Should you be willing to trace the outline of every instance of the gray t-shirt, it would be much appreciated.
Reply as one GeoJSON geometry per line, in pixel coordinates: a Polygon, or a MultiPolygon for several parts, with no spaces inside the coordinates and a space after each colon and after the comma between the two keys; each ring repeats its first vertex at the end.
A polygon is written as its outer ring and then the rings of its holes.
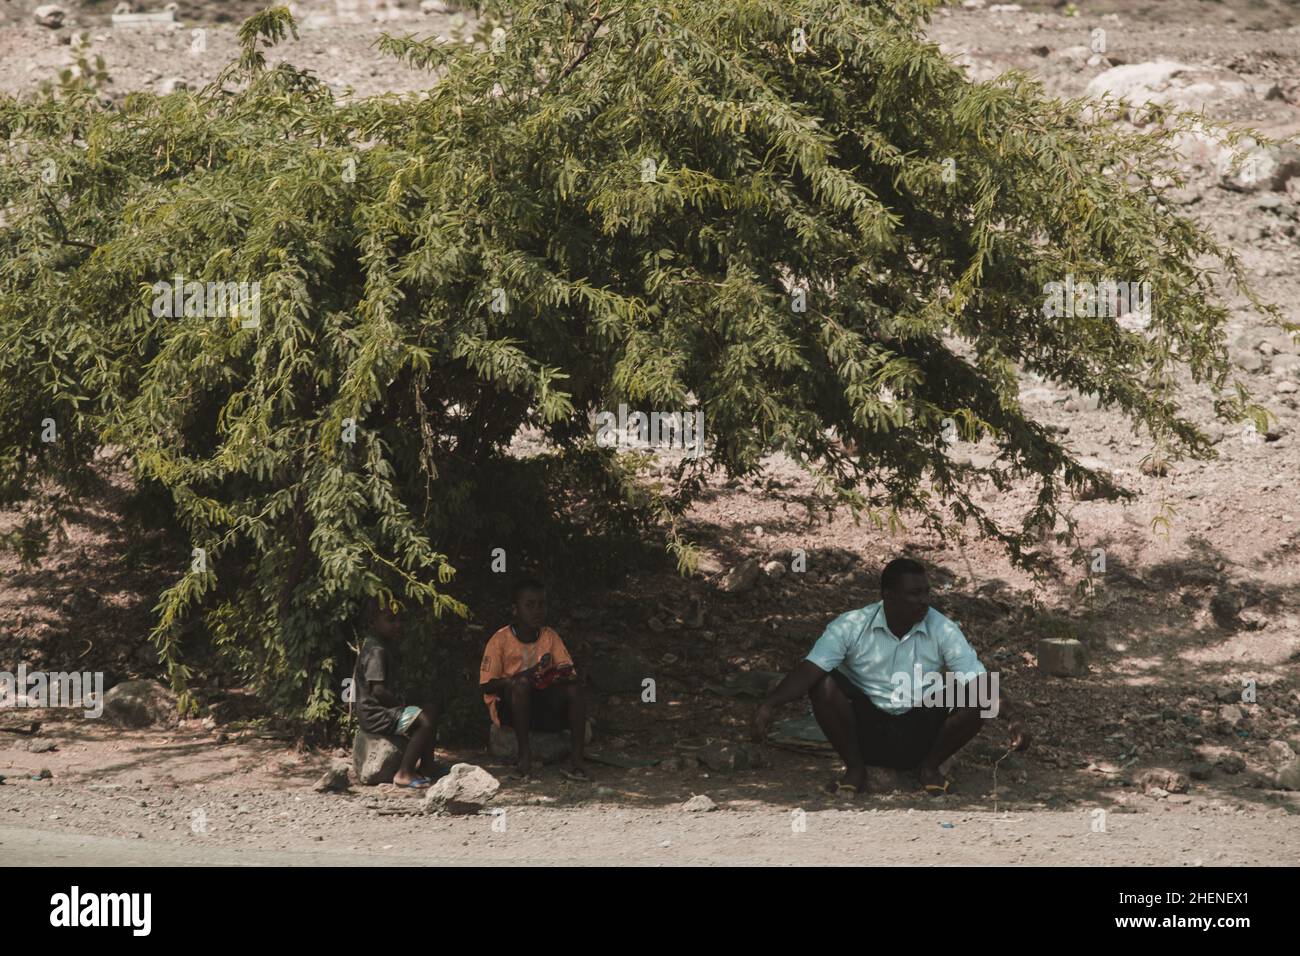
{"type": "Polygon", "coordinates": [[[395,656],[389,647],[373,636],[365,639],[360,650],[354,674],[354,684],[360,728],[367,733],[379,735],[391,735],[395,733],[398,721],[404,708],[400,706],[385,707],[370,693],[369,682],[383,682],[390,693],[399,694],[395,656]]]}

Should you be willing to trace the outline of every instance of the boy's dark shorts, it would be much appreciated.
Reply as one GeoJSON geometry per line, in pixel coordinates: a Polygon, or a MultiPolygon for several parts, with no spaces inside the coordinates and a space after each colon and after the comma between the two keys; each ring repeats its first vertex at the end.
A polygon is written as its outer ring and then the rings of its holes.
{"type": "MultiPolygon", "coordinates": [[[[534,731],[555,732],[569,729],[568,702],[564,684],[553,684],[545,689],[532,691],[529,715],[529,729],[534,731]]],[[[496,702],[497,716],[502,727],[513,727],[511,700],[505,695],[500,695],[496,702]]]]}
{"type": "Polygon", "coordinates": [[[932,747],[951,710],[941,707],[916,707],[897,715],[888,714],[880,709],[837,668],[829,673],[853,707],[863,761],[866,765],[899,769],[915,769],[932,747]]]}

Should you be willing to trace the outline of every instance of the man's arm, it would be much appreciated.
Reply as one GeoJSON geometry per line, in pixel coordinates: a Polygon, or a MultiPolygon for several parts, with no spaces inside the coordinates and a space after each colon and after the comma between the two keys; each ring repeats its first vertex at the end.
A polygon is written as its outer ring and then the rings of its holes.
{"type": "Polygon", "coordinates": [[[760,740],[764,737],[771,722],[773,709],[807,695],[818,681],[827,676],[828,672],[810,661],[804,660],[799,663],[773,690],[763,702],[759,704],[753,719],[753,733],[756,740],[760,740]]]}
{"type": "Polygon", "coordinates": [[[388,707],[400,706],[401,702],[397,697],[383,681],[368,681],[370,695],[383,706],[388,707]]]}

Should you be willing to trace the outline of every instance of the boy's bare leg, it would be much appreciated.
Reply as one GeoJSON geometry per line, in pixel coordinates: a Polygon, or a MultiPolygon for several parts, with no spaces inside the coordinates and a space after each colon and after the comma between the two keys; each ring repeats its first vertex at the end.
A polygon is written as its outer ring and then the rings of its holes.
{"type": "Polygon", "coordinates": [[[423,755],[432,754],[434,746],[435,732],[434,724],[423,710],[417,717],[411,728],[410,738],[405,750],[401,764],[394,777],[394,784],[405,785],[412,783],[417,777],[414,768],[423,755]]]}
{"type": "Polygon", "coordinates": [[[511,719],[516,733],[518,749],[517,770],[523,774],[529,774],[532,769],[530,726],[532,695],[532,686],[526,681],[515,681],[511,687],[511,719]]]}
{"type": "Polygon", "coordinates": [[[576,681],[564,685],[567,702],[571,740],[570,764],[574,771],[586,774],[584,759],[586,720],[586,699],[583,687],[576,681]]]}
{"type": "Polygon", "coordinates": [[[428,721],[434,732],[430,737],[427,750],[421,753],[418,763],[419,774],[432,781],[435,777],[436,771],[436,729],[438,721],[439,711],[437,704],[430,704],[423,707],[422,717],[428,715],[428,721]]]}

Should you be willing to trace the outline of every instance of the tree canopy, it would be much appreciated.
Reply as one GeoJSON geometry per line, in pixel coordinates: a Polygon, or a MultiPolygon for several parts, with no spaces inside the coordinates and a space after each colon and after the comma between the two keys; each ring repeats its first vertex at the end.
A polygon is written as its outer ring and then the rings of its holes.
{"type": "Polygon", "coordinates": [[[1235,258],[1172,203],[1174,139],[1192,120],[1174,116],[1138,133],[1118,129],[1109,106],[1054,99],[1020,73],[976,83],[923,36],[929,4],[915,0],[598,0],[486,0],[472,42],[386,36],[381,52],[429,72],[427,91],[342,99],[316,76],[267,56],[296,29],[286,8],[272,7],[242,25],[243,55],[206,89],[107,101],[91,81],[0,104],[0,489],[29,516],[9,542],[31,559],[109,459],[124,466],[150,502],[145,523],[176,529],[190,545],[159,594],[156,642],[178,687],[190,676],[177,642],[186,629],[202,634],[263,690],[307,718],[324,717],[337,697],[345,625],[365,595],[398,596],[438,614],[466,612],[452,577],[497,545],[525,555],[581,553],[603,528],[655,529],[686,570],[694,556],[677,523],[711,470],[753,474],[766,454],[781,450],[821,477],[831,498],[879,523],[906,511],[936,530],[971,522],[1022,562],[1071,490],[1122,494],[1021,408],[1016,374],[1026,371],[1120,408],[1165,456],[1211,454],[1207,437],[1180,412],[1179,375],[1210,389],[1225,419],[1260,413],[1228,372],[1223,289],[1248,291],[1235,258]],[[708,443],[663,489],[638,483],[634,462],[594,442],[593,414],[625,404],[646,411],[701,411],[708,443]],[[1154,308],[1136,324],[1099,309],[1045,309],[1046,288],[1066,280],[1148,282],[1154,308]],[[1031,481],[1039,494],[1019,526],[1001,527],[971,494],[981,480],[1003,489],[1031,481]],[[540,427],[551,451],[526,460],[505,453],[522,426],[540,427]],[[953,454],[953,438],[994,443],[997,458],[987,465],[953,454]],[[256,283],[253,303],[231,290],[256,283]]]}

